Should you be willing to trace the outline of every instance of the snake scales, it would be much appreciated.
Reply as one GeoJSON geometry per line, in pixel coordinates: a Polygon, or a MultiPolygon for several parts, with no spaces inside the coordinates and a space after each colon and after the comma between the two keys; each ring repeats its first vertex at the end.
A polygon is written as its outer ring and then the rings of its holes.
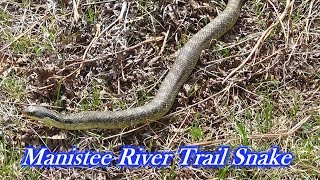
{"type": "Polygon", "coordinates": [[[140,124],[159,119],[169,111],[181,87],[185,82],[194,68],[203,50],[208,47],[211,39],[217,39],[230,29],[235,23],[239,17],[241,5],[243,0],[228,0],[228,3],[225,9],[213,20],[194,35],[185,45],[181,50],[174,64],[161,84],[157,93],[152,101],[143,106],[133,108],[119,111],[108,111],[104,112],[96,111],[84,111],[79,113],[63,115],[49,110],[43,107],[37,106],[29,106],[22,112],[27,117],[41,121],[48,125],[64,129],[74,130],[98,128],[107,129],[111,129],[120,128],[132,125],[140,124]]]}

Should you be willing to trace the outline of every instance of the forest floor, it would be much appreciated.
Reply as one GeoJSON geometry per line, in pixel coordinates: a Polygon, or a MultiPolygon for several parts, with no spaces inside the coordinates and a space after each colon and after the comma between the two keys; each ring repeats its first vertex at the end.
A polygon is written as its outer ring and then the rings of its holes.
{"type": "Polygon", "coordinates": [[[30,1],[26,0],[16,1],[5,0],[0,2],[0,165],[0,179],[132,179],[212,179],[216,178],[251,179],[318,179],[320,172],[320,2],[316,0],[296,0],[276,1],[264,0],[246,1],[242,8],[240,17],[234,27],[218,40],[213,40],[209,48],[203,52],[197,66],[179,93],[173,106],[168,114],[158,121],[145,125],[116,130],[86,130],[68,131],[46,126],[45,124],[24,117],[21,112],[26,106],[36,104],[63,113],[73,113],[86,110],[103,111],[115,111],[139,106],[150,102],[179,52],[188,39],[222,11],[227,3],[221,0],[211,1],[207,0],[195,1],[180,0],[82,1],[71,0],[57,1],[30,1]],[[214,169],[189,167],[185,168],[178,167],[176,159],[168,168],[120,168],[116,166],[105,168],[23,168],[20,164],[25,149],[29,144],[38,147],[45,145],[55,152],[70,150],[72,146],[76,146],[82,151],[88,149],[101,152],[112,151],[117,157],[123,145],[143,146],[149,151],[176,151],[181,145],[199,145],[203,151],[214,151],[219,145],[227,145],[233,149],[240,145],[244,145],[255,151],[267,151],[273,146],[278,146],[282,152],[292,152],[295,157],[293,164],[286,168],[265,169],[257,168],[234,168],[229,166],[214,169]]]}

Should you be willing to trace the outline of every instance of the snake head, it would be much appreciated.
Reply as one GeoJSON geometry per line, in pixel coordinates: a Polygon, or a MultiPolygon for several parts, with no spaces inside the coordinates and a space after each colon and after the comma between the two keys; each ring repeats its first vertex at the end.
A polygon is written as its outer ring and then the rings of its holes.
{"type": "MultiPolygon", "coordinates": [[[[58,113],[51,111],[44,107],[38,106],[29,106],[22,111],[22,112],[24,116],[34,120],[40,121],[49,126],[55,127],[63,129],[68,129],[72,130],[76,129],[65,124],[63,117],[58,113]]],[[[82,127],[84,126],[80,126],[80,128],[82,127]]]]}
{"type": "Polygon", "coordinates": [[[56,113],[52,112],[46,108],[45,107],[37,106],[29,106],[22,111],[23,115],[29,118],[37,120],[43,121],[48,118],[51,119],[55,120],[59,119],[59,115],[56,113]]]}

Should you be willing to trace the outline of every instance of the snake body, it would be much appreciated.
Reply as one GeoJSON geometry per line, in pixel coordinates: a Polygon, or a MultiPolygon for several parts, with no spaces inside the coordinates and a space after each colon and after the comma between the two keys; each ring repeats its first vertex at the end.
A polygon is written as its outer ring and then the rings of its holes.
{"type": "Polygon", "coordinates": [[[229,0],[225,9],[214,19],[194,35],[192,37],[184,46],[180,51],[175,62],[161,84],[160,87],[152,101],[142,106],[119,111],[85,111],[73,114],[67,114],[65,115],[51,111],[43,107],[37,106],[29,106],[22,112],[27,117],[41,121],[48,125],[63,129],[75,130],[99,128],[106,129],[112,129],[121,128],[133,125],[140,124],[159,119],[167,113],[171,108],[178,93],[182,86],[188,78],[196,65],[202,51],[207,48],[212,38],[213,39],[217,39],[230,29],[235,23],[239,17],[242,0],[229,0]]]}

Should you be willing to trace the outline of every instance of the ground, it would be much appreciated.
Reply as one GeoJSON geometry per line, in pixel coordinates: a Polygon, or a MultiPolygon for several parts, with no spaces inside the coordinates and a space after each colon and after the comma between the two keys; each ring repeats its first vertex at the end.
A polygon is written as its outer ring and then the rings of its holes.
{"type": "Polygon", "coordinates": [[[316,0],[305,0],[269,1],[265,0],[245,1],[240,17],[234,27],[218,40],[213,40],[209,48],[203,52],[199,61],[191,76],[180,91],[172,108],[165,117],[154,123],[118,130],[107,130],[67,131],[46,126],[42,123],[23,117],[21,112],[27,105],[38,104],[63,113],[71,113],[87,110],[113,111],[135,107],[149,102],[155,94],[159,86],[175,59],[180,49],[188,39],[224,9],[226,2],[221,0],[181,1],[176,0],[88,1],[27,1],[5,1],[0,2],[0,122],[1,126],[0,161],[0,176],[5,179],[113,179],[117,178],[178,179],[187,178],[198,179],[217,178],[276,179],[281,178],[318,179],[320,171],[320,2],[316,0]],[[180,168],[174,161],[169,168],[151,168],[121,169],[115,166],[109,168],[55,169],[21,168],[20,163],[26,145],[40,146],[45,144],[53,151],[68,151],[75,144],[80,150],[111,151],[118,155],[122,145],[144,146],[150,151],[170,150],[175,151],[182,145],[200,145],[202,150],[213,150],[220,145],[227,145],[234,148],[240,145],[245,145],[256,151],[266,151],[272,146],[279,146],[282,152],[292,152],[295,156],[293,164],[288,168],[268,169],[232,168],[228,166],[220,169],[180,168]]]}

